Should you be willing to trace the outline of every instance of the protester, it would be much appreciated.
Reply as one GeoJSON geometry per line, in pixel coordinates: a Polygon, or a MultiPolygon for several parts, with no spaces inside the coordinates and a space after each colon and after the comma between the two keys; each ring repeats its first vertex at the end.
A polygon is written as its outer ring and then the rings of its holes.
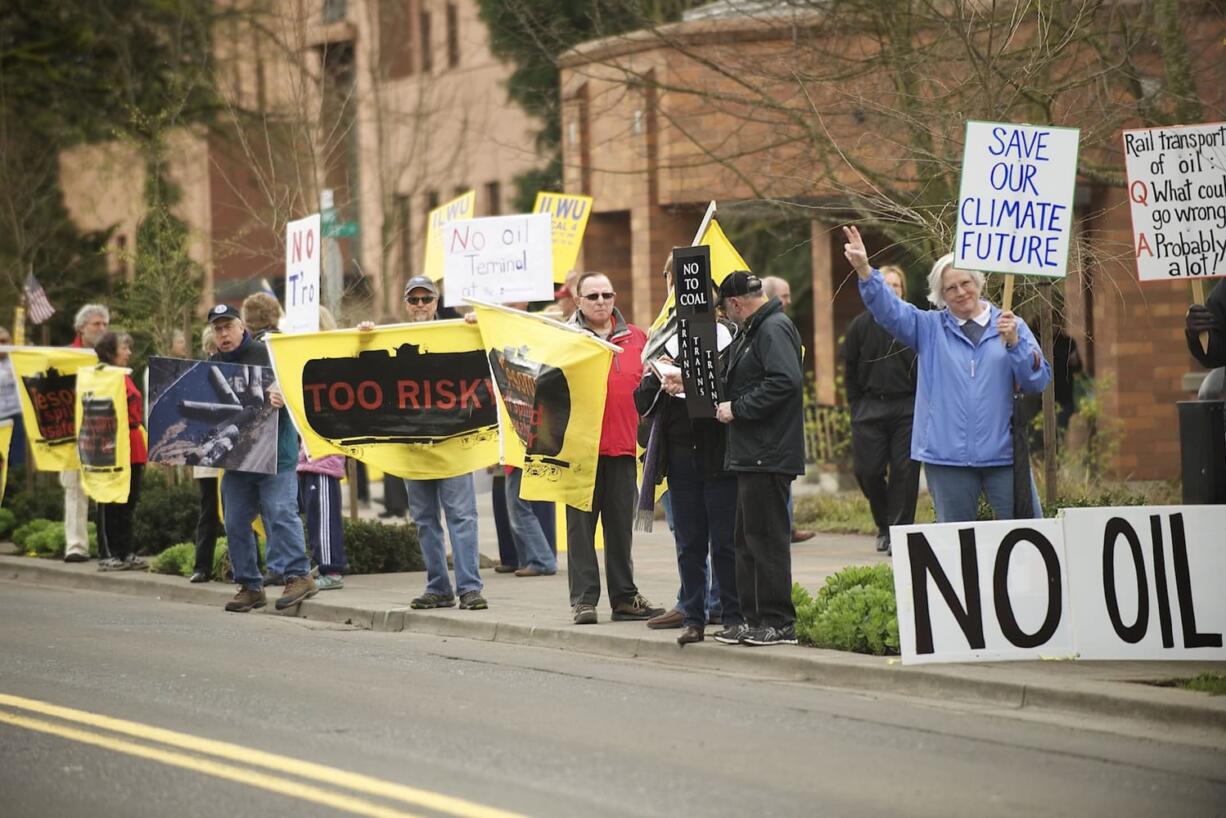
{"type": "MultiPolygon", "coordinates": [[[[297,514],[296,475],[298,440],[279,389],[274,385],[268,392],[269,403],[280,410],[276,473],[271,475],[227,470],[221,480],[225,528],[231,565],[240,590],[225,607],[227,611],[244,612],[266,605],[264,581],[259,569],[257,548],[251,527],[258,513],[262,517],[267,537],[267,560],[269,572],[285,577],[285,589],[276,602],[277,610],[285,609],[315,595],[319,591],[310,574],[310,562],[306,555],[302,523],[297,514]]],[[[237,310],[227,305],[217,305],[207,314],[219,352],[209,360],[260,366],[270,366],[268,350],[262,342],[253,339],[237,310]]]]}
{"type": "MultiPolygon", "coordinates": [[[[785,312],[790,311],[792,301],[789,283],[783,278],[776,276],[766,276],[761,278],[763,293],[767,299],[774,298],[779,299],[785,312]]],[[[797,529],[793,523],[791,529],[791,542],[795,544],[805,542],[816,536],[814,531],[802,529],[797,529]]],[[[793,519],[793,501],[789,494],[789,520],[793,519]]]]}
{"type": "MultiPolygon", "coordinates": [[[[1015,519],[1015,465],[1028,478],[1029,464],[1014,464],[1012,425],[1014,392],[1041,393],[1052,374],[1031,331],[1020,318],[981,299],[984,280],[982,273],[954,268],[952,253],[937,260],[929,276],[929,300],[940,309],[925,312],[900,299],[871,265],[857,228],[845,227],[845,255],[858,275],[861,297],[877,323],[918,354],[919,367],[911,457],[923,463],[939,523],[975,521],[980,493],[985,493],[997,519],[1015,519]]],[[[1042,515],[1033,484],[1030,493],[1034,512],[1042,515]]]]}
{"type": "Polygon", "coordinates": [[[241,306],[242,319],[254,340],[263,342],[268,334],[278,332],[278,327],[282,314],[280,304],[272,294],[264,292],[258,292],[246,297],[241,306]]]}
{"type": "MultiPolygon", "coordinates": [[[[100,552],[110,556],[99,560],[99,571],[116,571],[148,568],[146,562],[137,556],[132,538],[132,523],[135,508],[139,500],[142,474],[147,458],[145,438],[142,431],[143,417],[143,398],[130,375],[125,374],[125,384],[129,430],[129,456],[130,478],[128,500],[124,503],[97,503],[97,534],[100,552]]],[[[127,333],[108,331],[96,342],[95,350],[101,363],[117,367],[126,367],[131,357],[131,338],[127,333]]]]}
{"type": "MultiPolygon", "coordinates": [[[[60,472],[59,479],[64,491],[65,562],[74,563],[89,560],[88,521],[88,499],[83,491],[79,470],[60,472]]],[[[70,346],[77,348],[92,349],[107,331],[109,324],[109,310],[101,304],[86,304],[77,311],[74,321],[76,336],[70,346]]],[[[110,557],[101,538],[99,538],[99,555],[102,560],[110,557]]]]}
{"type": "MultiPolygon", "coordinates": [[[[10,358],[7,352],[0,352],[0,420],[10,420],[12,424],[12,432],[7,464],[11,468],[25,462],[25,436],[15,372],[10,358]]],[[[12,345],[12,335],[6,327],[0,327],[0,346],[12,345]]]]}
{"type": "Polygon", "coordinates": [[[169,357],[185,359],[190,357],[190,350],[185,333],[180,329],[175,329],[172,333],[172,339],[168,353],[169,357]]]}
{"type": "MultiPolygon", "coordinates": [[[[313,560],[318,569],[318,576],[315,581],[319,590],[334,590],[343,588],[343,574],[348,567],[343,538],[343,520],[341,506],[341,478],[345,476],[346,459],[344,455],[326,455],[317,459],[310,458],[304,444],[300,443],[298,465],[298,495],[299,509],[306,517],[307,540],[310,547],[313,560]]],[[[319,310],[319,327],[321,331],[337,330],[337,324],[330,311],[320,305],[319,310]]]]}
{"type": "Polygon", "coordinates": [[[1226,366],[1226,285],[1218,283],[1210,293],[1203,305],[1194,304],[1189,307],[1185,319],[1185,331],[1186,341],[1190,352],[1201,365],[1208,369],[1226,366]],[[1203,332],[1208,335],[1207,346],[1202,346],[1200,336],[1203,332]]]}
{"type": "MultiPolygon", "coordinates": [[[[212,577],[216,540],[221,523],[219,503],[219,481],[222,471],[211,467],[193,466],[193,477],[200,493],[200,504],[195,534],[195,556],[193,572],[188,580],[192,583],[201,583],[210,581],[212,577]]],[[[206,325],[202,333],[202,348],[207,359],[217,354],[217,349],[211,325],[206,325]]]]}
{"type": "MultiPolygon", "coordinates": [[[[889,531],[890,526],[914,524],[919,480],[919,464],[910,457],[917,371],[915,351],[898,342],[865,311],[853,319],[846,332],[844,345],[845,385],[851,416],[853,464],[856,478],[868,502],[877,531],[876,550],[892,554],[889,531]]],[[[887,284],[900,299],[906,296],[905,274],[897,266],[882,266],[881,272],[887,284]]]]}
{"type": "Polygon", "coordinates": [[[595,536],[598,520],[603,526],[606,580],[613,620],[645,620],[665,612],[651,604],[639,592],[634,582],[631,550],[636,484],[636,431],[638,419],[633,396],[642,376],[641,355],[647,338],[641,329],[626,322],[615,306],[615,293],[607,275],[590,272],[578,275],[574,290],[577,309],[569,323],[621,348],[622,352],[613,356],[609,372],[596,475],[590,512],[567,506],[568,578],[574,624],[595,624],[598,620],[596,606],[600,598],[600,573],[595,551],[595,536]]]}
{"type": "MultiPolygon", "coordinates": [[[[412,609],[432,609],[456,606],[458,592],[460,609],[483,610],[488,608],[488,602],[482,594],[483,586],[479,571],[478,524],[473,478],[470,473],[447,478],[405,480],[410,515],[417,527],[422,554],[428,575],[425,593],[409,602],[412,609]],[[455,575],[454,593],[448,570],[440,513],[445,519],[452,550],[455,575]]],[[[422,275],[408,279],[403,294],[409,323],[425,322],[437,319],[439,304],[439,289],[433,280],[422,275]]],[[[358,325],[360,331],[371,331],[375,326],[370,321],[358,325]]]]}
{"type": "Polygon", "coordinates": [[[728,399],[717,405],[716,419],[729,426],[725,467],[737,475],[737,507],[735,530],[736,582],[745,623],[726,627],[714,637],[722,643],[761,646],[797,643],[792,599],[789,503],[791,480],[804,472],[803,385],[800,335],[776,298],[766,299],[760,280],[747,271],[734,271],[721,282],[719,293],[728,317],[742,328],[728,352],[725,374],[725,393],[728,399]]]}
{"type": "MultiPolygon", "coordinates": [[[[658,451],[658,463],[653,463],[655,484],[667,476],[672,509],[672,523],[681,588],[676,608],[646,621],[649,629],[683,628],[676,641],[681,645],[703,641],[708,620],[708,590],[710,573],[717,577],[720,619],[727,629],[743,624],[738,598],[733,534],[736,520],[737,478],[725,470],[726,429],[714,419],[690,417],[683,397],[684,383],[670,356],[660,358],[666,377],[661,378],[654,367],[646,367],[634,400],[641,416],[652,421],[647,451],[658,451]]],[[[672,291],[674,284],[670,266],[665,270],[667,291],[672,291]]],[[[645,467],[643,492],[652,492],[645,467]]]]}

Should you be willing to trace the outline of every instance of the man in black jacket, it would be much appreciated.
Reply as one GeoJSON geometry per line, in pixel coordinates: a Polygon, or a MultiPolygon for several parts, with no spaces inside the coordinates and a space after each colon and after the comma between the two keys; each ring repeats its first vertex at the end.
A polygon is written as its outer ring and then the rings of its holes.
{"type": "MultiPolygon", "coordinates": [[[[845,385],[851,413],[853,463],[856,478],[869,504],[877,530],[876,551],[890,553],[889,526],[914,524],[919,478],[919,466],[910,456],[916,385],[916,357],[914,351],[898,342],[865,311],[853,319],[847,330],[844,343],[845,385]]],[[[880,269],[886,281],[900,298],[905,298],[905,280],[901,268],[886,266],[880,269]]]]}
{"type": "MultiPolygon", "coordinates": [[[[274,384],[268,392],[268,403],[279,409],[276,473],[272,475],[230,470],[222,475],[221,490],[228,549],[235,580],[240,587],[234,598],[224,606],[227,611],[242,612],[264,607],[266,600],[252,526],[257,516],[262,516],[268,540],[267,563],[270,572],[284,576],[285,589],[274,605],[280,611],[315,595],[318,589],[310,574],[310,560],[306,555],[303,528],[297,513],[297,480],[298,438],[287,412],[281,392],[274,384]]],[[[267,346],[251,337],[237,310],[227,305],[219,305],[211,309],[208,316],[218,351],[210,360],[265,367],[271,365],[267,346]]]]}
{"type": "Polygon", "coordinates": [[[717,642],[756,645],[796,644],[795,611],[791,598],[790,523],[788,508],[791,481],[804,471],[803,394],[800,335],[776,298],[766,299],[760,279],[747,271],[729,273],[720,286],[721,302],[730,318],[742,327],[728,354],[725,375],[727,401],[718,404],[716,419],[729,425],[725,463],[728,470],[737,473],[737,505],[735,543],[737,587],[746,624],[716,634],[717,642]]]}
{"type": "Polygon", "coordinates": [[[1226,284],[1219,283],[1211,292],[1203,305],[1192,305],[1186,315],[1185,335],[1190,353],[1207,369],[1226,366],[1226,284]],[[1206,346],[1202,346],[1200,337],[1202,333],[1206,334],[1208,342],[1206,346]]]}

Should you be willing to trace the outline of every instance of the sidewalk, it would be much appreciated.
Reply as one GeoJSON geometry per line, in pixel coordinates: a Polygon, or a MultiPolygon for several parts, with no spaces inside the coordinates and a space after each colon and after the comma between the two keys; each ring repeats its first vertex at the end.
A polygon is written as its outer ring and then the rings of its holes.
{"type": "MultiPolygon", "coordinates": [[[[549,577],[523,578],[482,570],[489,611],[410,611],[408,601],[424,589],[423,573],[348,576],[343,590],[322,593],[285,614],[277,614],[270,602],[264,612],[384,631],[401,631],[529,645],[624,658],[641,658],[677,666],[797,681],[853,690],[956,700],[1006,709],[1030,709],[1157,722],[1203,731],[1207,742],[1226,748],[1226,697],[1135,683],[1192,676],[1205,671],[1226,672],[1226,662],[1011,662],[903,667],[896,657],[877,657],[801,647],[754,648],[722,645],[710,639],[681,649],[675,642],[676,630],[652,631],[640,622],[610,622],[607,598],[598,606],[600,621],[596,626],[574,626],[571,620],[564,555],[560,555],[559,574],[549,577]]],[[[234,587],[220,583],[190,584],[182,577],[131,572],[98,573],[95,561],[82,564],[0,555],[0,580],[121,593],[216,606],[220,614],[234,587]]],[[[820,535],[793,548],[793,579],[814,591],[828,576],[846,565],[875,563],[885,558],[874,551],[870,536],[820,535]]],[[[672,605],[678,587],[673,540],[661,521],[650,534],[635,533],[635,576],[641,592],[656,605],[672,605]]],[[[482,554],[496,559],[497,551],[488,492],[478,494],[482,554]]],[[[373,516],[378,504],[361,516],[373,516]]]]}

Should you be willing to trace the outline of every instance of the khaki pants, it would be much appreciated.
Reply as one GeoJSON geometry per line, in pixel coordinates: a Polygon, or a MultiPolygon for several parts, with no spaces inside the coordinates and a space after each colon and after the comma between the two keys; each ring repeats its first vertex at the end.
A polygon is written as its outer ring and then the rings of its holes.
{"type": "Polygon", "coordinates": [[[66,544],[65,555],[72,554],[89,555],[87,526],[88,516],[88,501],[81,484],[79,471],[66,471],[59,474],[60,483],[64,490],[64,517],[66,544]]]}

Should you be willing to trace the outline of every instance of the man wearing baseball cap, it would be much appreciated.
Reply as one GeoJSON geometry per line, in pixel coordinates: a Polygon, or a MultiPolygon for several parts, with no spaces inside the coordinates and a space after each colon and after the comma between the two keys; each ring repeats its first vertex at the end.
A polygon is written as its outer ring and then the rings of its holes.
{"type": "MultiPolygon", "coordinates": [[[[241,588],[225,607],[228,612],[245,612],[265,606],[266,600],[252,525],[257,515],[262,515],[268,539],[267,562],[270,573],[285,577],[285,589],[275,604],[278,610],[283,610],[315,595],[318,589],[310,574],[310,562],[306,555],[302,524],[297,513],[297,479],[298,439],[278,387],[274,384],[268,392],[269,403],[279,409],[276,474],[271,475],[227,469],[222,476],[221,489],[228,549],[235,580],[241,588]]],[[[254,340],[244,325],[239,311],[230,305],[220,304],[210,309],[208,316],[218,351],[209,360],[248,365],[271,366],[268,350],[262,342],[254,340]]]]}
{"type": "Polygon", "coordinates": [[[725,374],[726,400],[717,405],[716,419],[728,426],[725,467],[737,475],[737,507],[734,537],[737,587],[746,624],[726,628],[714,637],[718,642],[762,646],[797,643],[790,562],[791,527],[788,506],[791,480],[804,472],[803,395],[800,336],[777,298],[766,299],[760,279],[745,270],[730,273],[719,286],[720,300],[729,318],[742,327],[728,352],[725,374]]]}
{"type": "MultiPolygon", "coordinates": [[[[478,524],[473,474],[464,474],[449,478],[405,480],[410,514],[418,530],[421,550],[427,573],[427,585],[424,593],[410,602],[412,609],[431,609],[457,606],[457,594],[460,609],[485,610],[489,604],[482,594],[483,584],[479,572],[478,524]],[[449,576],[440,512],[445,521],[452,548],[455,576],[454,589],[449,576]]],[[[439,288],[433,280],[425,276],[414,276],[406,282],[404,293],[405,309],[410,323],[435,320],[439,307],[439,288]]],[[[363,322],[357,326],[360,331],[371,331],[375,325],[371,322],[363,322]]]]}

